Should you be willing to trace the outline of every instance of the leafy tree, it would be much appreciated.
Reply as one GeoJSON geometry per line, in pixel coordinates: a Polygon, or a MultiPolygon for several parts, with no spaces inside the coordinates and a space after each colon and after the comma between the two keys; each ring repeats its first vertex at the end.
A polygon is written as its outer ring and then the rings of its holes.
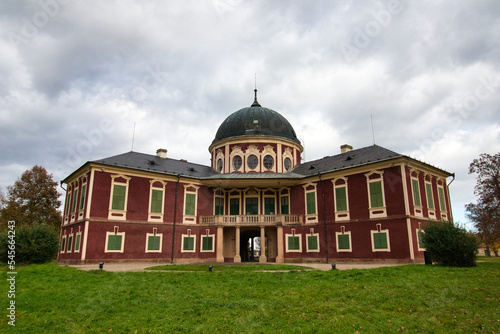
{"type": "Polygon", "coordinates": [[[424,232],[421,236],[422,242],[433,262],[446,266],[453,266],[466,267],[475,266],[476,254],[478,247],[478,242],[476,236],[470,234],[464,229],[457,226],[450,222],[438,221],[430,221],[424,228],[424,232]]]}
{"type": "Polygon", "coordinates": [[[61,214],[58,209],[62,203],[57,199],[60,195],[57,190],[57,184],[53,179],[52,174],[48,174],[47,170],[41,166],[36,165],[30,170],[26,170],[16,182],[11,186],[7,186],[7,196],[0,196],[0,230],[4,232],[7,228],[7,223],[12,220],[16,222],[16,229],[24,228],[35,225],[47,225],[57,232],[60,228],[61,220],[61,214]]]}
{"type": "Polygon", "coordinates": [[[475,225],[478,230],[481,234],[486,245],[493,248],[495,244],[500,241],[500,152],[494,155],[481,154],[479,159],[474,159],[469,168],[469,174],[477,173],[477,183],[473,192],[477,197],[477,204],[470,203],[465,206],[468,213],[468,217],[475,225]]]}

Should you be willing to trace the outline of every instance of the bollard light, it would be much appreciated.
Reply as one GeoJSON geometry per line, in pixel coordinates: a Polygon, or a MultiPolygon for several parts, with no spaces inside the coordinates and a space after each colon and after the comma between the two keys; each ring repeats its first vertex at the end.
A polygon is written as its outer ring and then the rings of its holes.
{"type": "Polygon", "coordinates": [[[99,269],[102,270],[103,270],[103,268],[104,262],[100,262],[99,265],[99,269]]]}
{"type": "Polygon", "coordinates": [[[208,267],[210,272],[212,271],[213,267],[212,265],[208,265],[210,266],[208,267]]]}
{"type": "Polygon", "coordinates": [[[336,268],[336,264],[331,264],[332,270],[335,270],[336,268]]]}

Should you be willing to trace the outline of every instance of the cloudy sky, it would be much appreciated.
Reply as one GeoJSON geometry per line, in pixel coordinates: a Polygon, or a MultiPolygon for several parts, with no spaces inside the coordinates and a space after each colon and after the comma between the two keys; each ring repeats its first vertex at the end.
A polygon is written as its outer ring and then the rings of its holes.
{"type": "Polygon", "coordinates": [[[304,157],[306,161],[340,153],[340,145],[348,143],[357,148],[373,145],[371,117],[376,144],[456,173],[456,178],[450,187],[455,219],[465,225],[464,205],[474,200],[475,177],[468,174],[468,165],[479,153],[500,153],[500,4],[497,0],[403,1],[270,1],[216,0],[192,1],[2,0],[0,5],[0,186],[3,192],[26,170],[36,164],[44,165],[58,182],[87,161],[131,151],[135,124],[134,151],[155,154],[157,148],[167,148],[169,157],[209,165],[208,148],[220,124],[229,114],[252,103],[256,73],[260,104],[278,111],[290,121],[305,146],[304,157]]]}

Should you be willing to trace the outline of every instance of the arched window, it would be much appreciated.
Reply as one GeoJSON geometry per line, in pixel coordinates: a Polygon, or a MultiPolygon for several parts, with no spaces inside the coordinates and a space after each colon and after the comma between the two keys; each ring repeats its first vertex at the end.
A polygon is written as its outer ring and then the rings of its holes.
{"type": "Polygon", "coordinates": [[[257,156],[252,154],[253,155],[248,156],[247,163],[249,169],[254,169],[256,168],[258,164],[258,160],[257,156]]]}
{"type": "Polygon", "coordinates": [[[240,169],[242,164],[242,160],[240,156],[235,156],[233,159],[233,166],[234,170],[238,170],[240,169]]]}
{"type": "Polygon", "coordinates": [[[263,160],[264,166],[267,170],[271,170],[272,169],[274,164],[274,160],[272,156],[268,155],[266,155],[263,160]]]}

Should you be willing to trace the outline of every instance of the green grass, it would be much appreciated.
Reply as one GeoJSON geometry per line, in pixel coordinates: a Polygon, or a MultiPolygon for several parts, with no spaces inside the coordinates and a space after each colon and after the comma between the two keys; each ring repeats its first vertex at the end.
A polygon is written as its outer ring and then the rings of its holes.
{"type": "MultiPolygon", "coordinates": [[[[493,260],[479,263],[475,268],[450,268],[434,266],[414,265],[364,270],[328,271],[306,271],[299,267],[287,272],[264,272],[240,269],[246,266],[214,266],[214,272],[208,272],[207,266],[198,266],[204,271],[134,272],[81,271],[52,264],[18,267],[16,278],[16,328],[7,325],[6,309],[9,301],[4,295],[0,300],[0,306],[3,312],[0,322],[0,332],[5,333],[259,333],[393,333],[397,332],[442,333],[500,333],[500,288],[499,284],[500,262],[493,260]]],[[[5,282],[5,268],[1,278],[5,282]]]]}
{"type": "MultiPolygon", "coordinates": [[[[293,265],[275,265],[271,264],[249,263],[242,263],[237,265],[217,264],[211,264],[213,272],[229,271],[234,272],[250,272],[277,271],[309,271],[313,268],[304,267],[293,265]]],[[[169,265],[157,266],[146,268],[146,270],[178,271],[191,272],[209,271],[209,264],[196,264],[194,265],[169,265]]]]}

